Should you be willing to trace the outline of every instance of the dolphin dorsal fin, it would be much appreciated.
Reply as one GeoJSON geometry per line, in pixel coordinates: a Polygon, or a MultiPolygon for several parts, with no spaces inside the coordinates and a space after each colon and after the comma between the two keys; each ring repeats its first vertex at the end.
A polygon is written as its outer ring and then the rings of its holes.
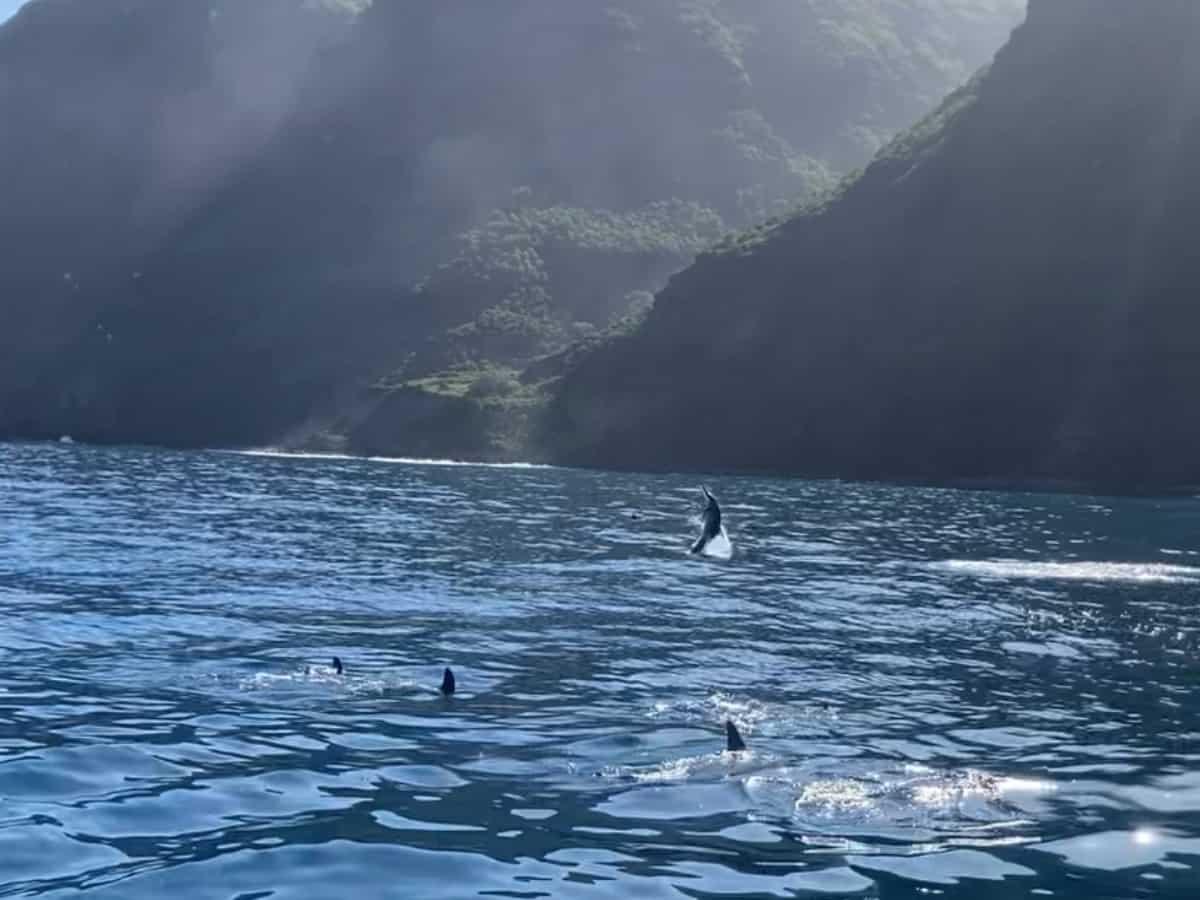
{"type": "Polygon", "coordinates": [[[444,669],[442,682],[440,688],[441,693],[445,696],[450,696],[454,694],[456,690],[456,680],[453,671],[448,667],[444,669]]]}
{"type": "Polygon", "coordinates": [[[737,728],[732,721],[727,720],[726,724],[727,752],[736,752],[745,751],[747,747],[737,728]]]}
{"type": "Polygon", "coordinates": [[[342,661],[339,656],[334,656],[332,660],[332,667],[335,673],[340,676],[344,674],[344,666],[342,661]]]}

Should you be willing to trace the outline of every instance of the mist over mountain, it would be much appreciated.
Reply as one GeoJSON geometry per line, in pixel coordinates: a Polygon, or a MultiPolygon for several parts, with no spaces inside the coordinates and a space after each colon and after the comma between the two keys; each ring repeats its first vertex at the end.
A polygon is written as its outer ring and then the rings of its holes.
{"type": "Polygon", "coordinates": [[[626,2],[352,0],[33,0],[0,29],[0,247],[0,434],[202,445],[264,443],[299,434],[362,448],[448,447],[446,428],[464,429],[462,452],[507,452],[480,439],[475,422],[439,422],[441,400],[521,395],[512,374],[538,358],[636,324],[668,277],[725,234],[787,211],[834,183],[986,62],[1024,13],[1019,0],[645,0],[626,2]]]}
{"type": "Polygon", "coordinates": [[[568,371],[545,432],[561,460],[608,465],[766,470],[849,477],[1067,480],[1127,490],[1197,483],[1200,478],[1200,425],[1188,408],[1200,385],[1200,365],[1191,343],[1199,325],[1200,258],[1189,248],[1200,221],[1200,7],[1186,0],[1133,4],[1112,0],[1031,0],[1028,18],[988,71],[951,97],[935,114],[885,148],[866,171],[826,201],[780,223],[730,240],[671,281],[638,332],[606,343],[568,371]]]}

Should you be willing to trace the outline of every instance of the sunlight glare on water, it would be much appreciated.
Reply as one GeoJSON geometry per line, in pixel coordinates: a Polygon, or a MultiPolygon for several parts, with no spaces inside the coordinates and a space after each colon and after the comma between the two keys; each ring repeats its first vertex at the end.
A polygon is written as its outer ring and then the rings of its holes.
{"type": "Polygon", "coordinates": [[[1197,621],[1200,513],[1194,500],[1128,500],[741,478],[708,478],[737,552],[728,560],[691,558],[697,486],[693,478],[507,467],[49,445],[0,445],[0,897],[202,898],[461,897],[1055,897],[1073,900],[1200,897],[1200,625],[1197,621]],[[724,753],[725,720],[736,722],[750,750],[724,753]],[[446,664],[459,676],[451,700],[436,690],[446,664]]]}

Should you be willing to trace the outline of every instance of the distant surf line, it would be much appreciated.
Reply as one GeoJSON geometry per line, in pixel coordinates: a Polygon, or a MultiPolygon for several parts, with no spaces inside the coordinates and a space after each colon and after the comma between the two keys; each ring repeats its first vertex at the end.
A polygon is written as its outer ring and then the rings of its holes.
{"type": "Polygon", "coordinates": [[[1058,580],[1077,581],[1140,583],[1200,583],[1200,568],[1195,567],[1157,563],[1111,562],[1097,561],[1048,562],[997,559],[993,560],[951,560],[935,564],[937,568],[961,574],[1006,579],[1058,580]]]}
{"type": "Polygon", "coordinates": [[[470,467],[521,470],[548,470],[558,468],[552,465],[524,462],[515,462],[503,463],[431,458],[371,456],[348,454],[278,450],[269,448],[257,448],[241,450],[222,450],[217,452],[260,458],[297,459],[332,461],[353,461],[415,466],[440,467],[470,467]]]}

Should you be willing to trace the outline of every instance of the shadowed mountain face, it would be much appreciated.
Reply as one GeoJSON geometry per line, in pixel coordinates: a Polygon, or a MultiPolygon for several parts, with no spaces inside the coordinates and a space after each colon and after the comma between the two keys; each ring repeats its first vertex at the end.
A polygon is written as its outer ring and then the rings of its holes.
{"type": "Polygon", "coordinates": [[[1200,8],[1187,0],[1132,5],[1116,0],[1033,0],[1027,20],[987,73],[950,99],[940,111],[883,151],[864,174],[818,208],[726,244],[671,281],[639,334],[607,345],[570,373],[555,405],[549,431],[562,459],[631,466],[758,468],[838,476],[1036,478],[1082,480],[1124,489],[1200,480],[1200,423],[1188,410],[1200,384],[1200,361],[1191,345],[1200,320],[1195,297],[1200,261],[1189,245],[1200,224],[1200,8]]]}
{"type": "Polygon", "coordinates": [[[163,276],[159,259],[172,252],[183,257],[203,252],[186,228],[255,161],[269,153],[282,126],[295,113],[305,75],[322,49],[343,38],[351,20],[330,10],[279,0],[243,4],[167,0],[34,0],[0,30],[0,110],[6,126],[0,140],[0,243],[4,255],[0,275],[0,430],[18,434],[65,430],[102,437],[173,440],[186,434],[178,418],[195,416],[221,440],[233,432],[225,423],[243,414],[236,403],[218,410],[224,378],[240,369],[237,359],[210,380],[217,394],[205,395],[208,370],[227,347],[235,358],[233,322],[260,312],[243,305],[245,287],[235,284],[236,261],[270,246],[276,237],[266,230],[250,245],[230,231],[225,270],[187,284],[186,290],[163,276]],[[289,28],[275,27],[284,15],[289,28]]]}
{"type": "Polygon", "coordinates": [[[0,247],[0,433],[195,444],[274,441],[318,412],[334,419],[375,415],[360,386],[382,375],[395,387],[451,371],[463,385],[496,365],[514,367],[604,329],[627,314],[722,233],[784,211],[869,155],[987,59],[1022,15],[1020,0],[764,0],[754,3],[683,0],[595,3],[302,0],[34,0],[0,30],[0,247]]]}

